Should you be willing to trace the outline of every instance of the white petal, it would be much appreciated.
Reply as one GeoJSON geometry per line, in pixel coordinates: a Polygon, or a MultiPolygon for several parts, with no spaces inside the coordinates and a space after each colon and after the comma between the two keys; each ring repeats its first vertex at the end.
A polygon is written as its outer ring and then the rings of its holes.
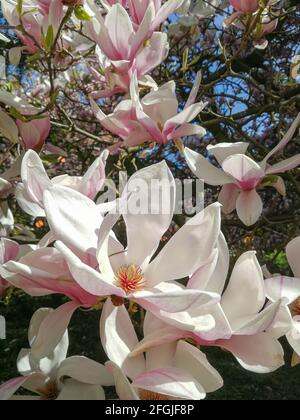
{"type": "Polygon", "coordinates": [[[217,203],[210,206],[190,220],[172,237],[155,259],[148,267],[145,273],[145,277],[147,286],[154,286],[162,282],[182,279],[195,273],[201,265],[209,259],[220,233],[220,226],[221,218],[220,205],[217,203]]]}
{"type": "Polygon", "coordinates": [[[127,230],[128,248],[128,252],[127,256],[129,264],[135,264],[141,267],[146,259],[147,263],[157,248],[163,235],[168,229],[172,219],[175,203],[175,182],[172,174],[164,162],[151,166],[141,170],[131,177],[125,189],[124,193],[132,193],[128,200],[128,210],[124,217],[127,230]],[[142,205],[142,208],[138,207],[142,205]]]}
{"type": "Polygon", "coordinates": [[[132,386],[138,387],[141,390],[149,391],[152,393],[156,393],[172,397],[172,399],[188,399],[199,400],[205,398],[206,394],[202,386],[189,374],[182,370],[167,367],[149,371],[135,379],[132,386]]]}
{"type": "Polygon", "coordinates": [[[279,342],[268,333],[262,333],[252,336],[234,336],[229,340],[223,340],[218,342],[218,345],[233,353],[242,367],[252,372],[263,374],[273,372],[285,365],[284,364],[284,353],[282,347],[279,342]]]}
{"type": "Polygon", "coordinates": [[[119,397],[120,400],[138,400],[140,399],[135,390],[133,386],[132,386],[121,368],[114,363],[112,362],[107,362],[106,365],[112,372],[114,377],[115,383],[116,392],[119,397]]]}
{"type": "Polygon", "coordinates": [[[230,322],[248,316],[255,315],[263,308],[266,299],[265,294],[264,282],[262,270],[256,257],[256,253],[251,251],[243,254],[236,263],[228,286],[222,298],[222,307],[230,322]]]}
{"type": "Polygon", "coordinates": [[[77,381],[73,379],[67,379],[57,399],[59,401],[92,401],[97,400],[95,401],[105,400],[105,394],[103,389],[99,386],[91,385],[82,383],[77,381]]]}
{"type": "Polygon", "coordinates": [[[263,209],[263,203],[261,198],[255,189],[248,191],[241,191],[237,199],[237,213],[241,221],[247,226],[251,226],[255,224],[261,216],[263,209]]]}
{"type": "Polygon", "coordinates": [[[66,187],[56,187],[44,192],[44,203],[47,219],[51,229],[55,235],[56,239],[61,241],[71,248],[77,249],[83,252],[87,252],[96,249],[98,238],[97,231],[101,225],[102,219],[95,203],[81,194],[66,187]]]}
{"type": "Polygon", "coordinates": [[[82,356],[74,356],[68,358],[62,362],[58,370],[57,375],[58,380],[62,379],[66,376],[74,379],[77,381],[87,384],[93,385],[112,386],[114,383],[113,377],[109,371],[106,367],[92,360],[82,356]]]}
{"type": "Polygon", "coordinates": [[[300,297],[300,278],[295,278],[284,276],[276,276],[265,280],[265,284],[267,296],[271,301],[275,301],[283,298],[284,303],[288,305],[292,303],[300,297]]]}
{"type": "Polygon", "coordinates": [[[221,166],[225,159],[233,155],[238,154],[245,154],[248,148],[249,144],[249,143],[242,142],[238,142],[236,143],[220,143],[216,145],[211,145],[207,146],[207,148],[208,152],[212,154],[217,160],[221,166]]]}

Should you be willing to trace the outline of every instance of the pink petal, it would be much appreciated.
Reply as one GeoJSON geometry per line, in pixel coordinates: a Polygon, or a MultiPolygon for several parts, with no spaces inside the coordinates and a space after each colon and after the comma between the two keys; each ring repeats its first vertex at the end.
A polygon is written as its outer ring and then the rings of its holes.
{"type": "Polygon", "coordinates": [[[261,198],[255,189],[248,191],[242,191],[239,196],[236,203],[237,207],[237,213],[241,221],[247,226],[251,226],[255,224],[259,219],[262,213],[263,209],[263,203],[261,198]]]}

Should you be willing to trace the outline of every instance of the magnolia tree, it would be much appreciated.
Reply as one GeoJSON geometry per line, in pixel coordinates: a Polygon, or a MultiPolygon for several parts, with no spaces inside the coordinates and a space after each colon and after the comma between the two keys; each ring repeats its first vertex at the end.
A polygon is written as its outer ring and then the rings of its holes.
{"type": "Polygon", "coordinates": [[[0,400],[19,399],[63,400],[70,399],[105,400],[106,387],[115,387],[115,396],[122,400],[200,400],[223,387],[223,379],[206,357],[206,347],[229,351],[244,369],[260,375],[275,371],[285,364],[281,337],[285,337],[293,351],[292,365],[300,362],[300,177],[299,130],[300,122],[299,47],[298,43],[300,12],[297,0],[67,0],[1,0],[0,143],[0,297],[8,304],[12,294],[22,291],[38,302],[41,297],[56,294],[66,297],[58,308],[41,308],[33,314],[28,333],[29,349],[22,349],[16,362],[20,376],[0,385],[0,400]],[[75,311],[99,311],[100,332],[94,331],[93,345],[103,349],[107,359],[96,362],[85,357],[84,343],[78,343],[82,354],[67,357],[69,343],[68,328],[75,311]],[[278,264],[284,255],[290,264],[278,264]]]}

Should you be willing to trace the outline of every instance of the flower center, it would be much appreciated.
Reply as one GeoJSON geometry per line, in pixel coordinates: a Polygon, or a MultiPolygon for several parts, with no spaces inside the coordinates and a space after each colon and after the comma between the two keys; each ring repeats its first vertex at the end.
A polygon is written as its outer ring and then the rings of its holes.
{"type": "Polygon", "coordinates": [[[293,317],[295,316],[299,316],[300,314],[300,298],[299,298],[291,304],[290,309],[293,317]]]}
{"type": "Polygon", "coordinates": [[[56,400],[59,394],[59,391],[56,382],[50,381],[45,387],[37,390],[37,391],[41,396],[41,400],[56,400]]]}
{"type": "Polygon", "coordinates": [[[142,272],[141,268],[135,265],[125,265],[120,268],[115,277],[118,286],[120,287],[128,294],[138,291],[144,288],[145,285],[143,272],[142,272]]]}
{"type": "Polygon", "coordinates": [[[143,400],[170,400],[170,397],[166,395],[165,395],[150,391],[141,389],[139,392],[140,399],[143,400]]]}

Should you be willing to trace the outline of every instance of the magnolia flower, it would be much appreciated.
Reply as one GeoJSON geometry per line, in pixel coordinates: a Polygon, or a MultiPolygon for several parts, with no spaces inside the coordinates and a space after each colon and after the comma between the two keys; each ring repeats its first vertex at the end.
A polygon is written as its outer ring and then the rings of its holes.
{"type": "Polygon", "coordinates": [[[44,147],[45,142],[49,135],[51,127],[50,120],[49,116],[39,119],[35,119],[28,122],[24,122],[20,120],[17,120],[17,125],[19,129],[20,135],[24,143],[26,150],[31,149],[35,150],[38,152],[44,147]]]}
{"type": "Polygon", "coordinates": [[[295,277],[290,277],[278,275],[269,278],[265,281],[268,298],[273,302],[278,299],[282,299],[282,306],[272,330],[275,336],[279,338],[285,335],[289,343],[297,355],[300,356],[300,259],[300,237],[298,237],[289,243],[286,249],[286,254],[291,268],[295,277]]]}
{"type": "MultiPolygon", "coordinates": [[[[57,187],[45,192],[45,206],[48,222],[58,241],[55,246],[65,257],[71,273],[78,284],[90,294],[98,297],[111,296],[113,303],[117,306],[121,305],[127,300],[136,302],[148,310],[168,319],[168,312],[183,311],[192,306],[210,305],[215,302],[216,296],[192,290],[188,290],[173,283],[173,281],[192,275],[208,256],[220,233],[220,204],[212,205],[196,216],[180,229],[154,260],[153,258],[163,234],[168,228],[172,219],[175,202],[174,191],[175,186],[173,176],[164,162],[136,173],[129,181],[126,190],[133,191],[137,188],[141,189],[129,198],[126,204],[126,211],[122,210],[127,229],[128,249],[113,255],[109,255],[106,237],[119,217],[118,213],[107,216],[100,227],[94,217],[87,217],[93,214],[95,204],[82,197],[70,197],[67,202],[61,199],[65,191],[57,187]],[[73,208],[77,200],[76,208],[83,215],[85,211],[84,225],[78,220],[76,227],[77,234],[75,238],[69,221],[63,222],[69,212],[66,206],[68,201],[73,208]],[[86,253],[91,253],[95,246],[99,267],[84,262],[73,253],[70,248],[86,253]],[[151,209],[137,209],[133,206],[138,202],[148,205],[149,199],[153,200],[151,209]],[[162,192],[159,185],[152,187],[153,179],[161,182],[165,187],[162,192]],[[204,244],[202,239],[204,235],[208,239],[204,244]],[[162,202],[160,192],[163,196],[162,202]],[[174,261],[175,252],[177,256],[174,261]]],[[[214,324],[213,319],[203,316],[203,328],[211,329],[214,324]]]]}
{"type": "Polygon", "coordinates": [[[22,162],[21,174],[22,182],[16,188],[16,197],[21,208],[27,213],[35,217],[45,217],[43,201],[43,195],[46,190],[56,185],[61,185],[78,191],[90,198],[94,199],[103,186],[105,179],[105,165],[108,154],[105,150],[95,161],[88,170],[83,177],[78,177],[65,175],[54,177],[51,181],[45,170],[41,160],[36,152],[29,150],[25,155],[22,162]]]}
{"type": "MultiPolygon", "coordinates": [[[[20,352],[17,363],[18,371],[22,376],[11,380],[0,386],[0,400],[105,400],[105,395],[102,386],[111,386],[114,382],[112,376],[104,366],[85,357],[77,356],[66,358],[69,345],[68,332],[65,331],[61,340],[52,352],[51,349],[44,358],[37,358],[31,349],[24,349],[20,352]],[[16,396],[15,394],[21,387],[38,395],[37,397],[27,396],[16,396]]],[[[30,346],[35,342],[38,332],[43,327],[43,323],[48,314],[51,313],[51,309],[42,308],[38,310],[33,316],[30,324],[28,336],[30,346]]]]}
{"type": "MultiPolygon", "coordinates": [[[[283,350],[278,340],[274,338],[270,330],[280,309],[281,301],[277,301],[266,307],[266,291],[262,271],[254,252],[245,253],[239,258],[235,265],[227,287],[223,293],[227,277],[229,262],[228,250],[225,245],[224,241],[221,241],[208,260],[189,280],[188,288],[212,292],[221,295],[221,300],[209,313],[215,318],[215,328],[207,332],[194,330],[194,332],[188,331],[179,325],[167,326],[154,330],[151,334],[147,334],[144,339],[130,355],[134,357],[150,348],[156,347],[182,339],[189,339],[201,346],[209,346],[218,347],[230,351],[244,368],[250,371],[258,373],[266,373],[274,371],[284,365],[283,350]]],[[[197,311],[187,311],[186,315],[178,312],[173,316],[181,320],[186,316],[193,316],[195,324],[197,324],[197,311]]],[[[202,314],[201,309],[198,313],[202,314]]]]}
{"type": "Polygon", "coordinates": [[[195,119],[205,106],[205,103],[195,103],[200,84],[201,75],[198,74],[195,84],[183,111],[178,112],[179,105],[176,96],[174,81],[169,82],[157,89],[144,96],[142,100],[139,99],[138,83],[136,76],[133,77],[131,85],[131,100],[122,101],[116,109],[113,114],[106,116],[92,100],[91,103],[96,116],[103,126],[114,134],[120,136],[128,147],[149,142],[156,142],[162,144],[166,144],[171,141],[182,137],[194,135],[205,135],[205,130],[200,126],[189,123],[195,119]]]}
{"type": "MultiPolygon", "coordinates": [[[[204,399],[207,392],[214,392],[223,386],[223,381],[219,374],[209,363],[204,353],[188,343],[181,341],[177,343],[166,344],[154,349],[147,351],[146,356],[140,355],[130,358],[130,354],[138,344],[138,339],[127,311],[124,306],[114,307],[111,302],[107,301],[104,306],[101,318],[101,340],[105,351],[110,361],[106,364],[112,371],[115,377],[116,390],[121,400],[133,399],[152,400],[193,399],[197,400],[204,399]],[[127,378],[131,378],[131,384],[127,378]]],[[[161,330],[163,323],[148,312],[144,322],[144,335],[150,334],[156,330],[161,330]]]]}
{"type": "Polygon", "coordinates": [[[275,188],[283,195],[285,195],[285,188],[283,180],[276,175],[293,169],[300,165],[300,154],[294,156],[288,159],[274,165],[268,165],[268,160],[276,153],[284,148],[292,138],[300,122],[300,113],[287,133],[281,141],[265,158],[262,162],[257,163],[245,154],[248,147],[248,143],[222,143],[215,146],[208,146],[207,150],[216,158],[222,169],[217,168],[201,155],[187,148],[184,149],[184,155],[191,170],[198,178],[203,179],[207,184],[215,186],[222,185],[223,187],[219,196],[220,203],[223,204],[223,210],[226,215],[236,209],[240,219],[245,225],[249,226],[255,224],[258,220],[262,213],[263,207],[263,202],[256,190],[267,186],[271,186],[275,188]]]}

